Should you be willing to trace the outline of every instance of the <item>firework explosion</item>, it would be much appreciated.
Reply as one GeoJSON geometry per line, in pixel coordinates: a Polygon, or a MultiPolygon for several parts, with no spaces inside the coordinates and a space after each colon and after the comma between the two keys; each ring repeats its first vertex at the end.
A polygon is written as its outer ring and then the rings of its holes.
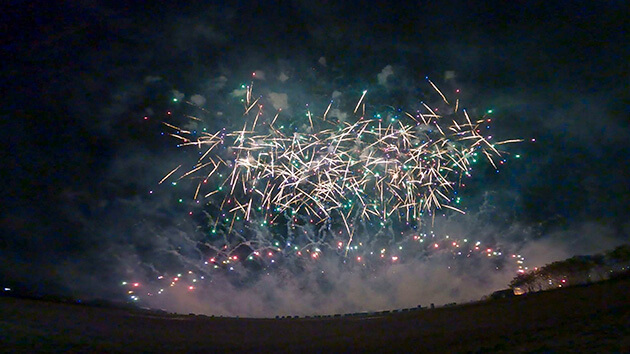
{"type": "MultiPolygon", "coordinates": [[[[491,142],[492,136],[482,136],[480,126],[488,126],[491,120],[487,115],[473,121],[465,110],[459,110],[459,100],[452,106],[439,89],[427,79],[442,100],[445,107],[433,109],[425,103],[421,103],[423,109],[411,113],[394,108],[390,112],[366,111],[365,98],[367,91],[363,91],[353,111],[357,119],[354,123],[327,118],[333,100],[319,117],[307,110],[308,125],[303,132],[284,125],[281,109],[267,116],[260,96],[253,100],[252,90],[253,84],[246,86],[244,122],[242,129],[234,131],[222,130],[212,133],[185,130],[167,122],[163,123],[173,131],[169,134],[181,141],[178,147],[189,146],[199,148],[201,156],[193,168],[178,176],[178,180],[189,178],[197,181],[194,199],[207,198],[220,216],[213,217],[212,233],[224,224],[228,224],[227,235],[232,234],[236,222],[257,223],[262,227],[271,226],[286,218],[295,225],[305,220],[316,226],[323,225],[329,230],[336,221],[341,221],[346,239],[340,240],[338,231],[333,238],[308,239],[308,243],[292,247],[297,252],[324,244],[343,245],[345,257],[351,248],[355,231],[360,224],[377,220],[383,227],[388,220],[394,218],[407,224],[420,221],[424,215],[434,216],[437,209],[446,208],[465,213],[453,205],[457,200],[452,193],[462,186],[462,176],[470,176],[471,164],[483,155],[497,169],[495,159],[502,159],[498,146],[520,140],[491,142]]],[[[249,246],[254,254],[268,248],[281,250],[269,240],[244,240],[228,249],[227,253],[241,245],[249,246]]],[[[180,164],[162,179],[161,184],[182,169],[180,164]]]]}
{"type": "MultiPolygon", "coordinates": [[[[463,214],[458,191],[465,186],[464,177],[470,178],[474,163],[485,159],[495,169],[506,161],[500,148],[504,144],[522,140],[494,141],[490,134],[491,111],[477,118],[471,117],[456,98],[452,104],[429,78],[427,86],[440,98],[432,103],[419,102],[417,109],[409,111],[388,106],[370,106],[368,90],[356,96],[356,101],[345,106],[332,100],[317,113],[306,106],[302,115],[288,115],[280,109],[267,110],[272,105],[265,96],[254,96],[253,83],[241,86],[243,110],[231,122],[235,129],[225,128],[212,132],[203,127],[211,113],[178,94],[173,100],[186,102],[196,113],[184,111],[180,122],[169,112],[169,120],[163,122],[165,133],[178,140],[177,146],[187,151],[195,150],[196,160],[188,169],[182,163],[165,175],[158,183],[177,185],[187,180],[192,183],[194,205],[202,205],[203,222],[198,219],[205,237],[201,244],[202,262],[186,259],[187,268],[175,273],[158,271],[157,279],[150,286],[130,279],[121,283],[133,301],[138,301],[141,293],[151,296],[164,294],[165,290],[181,288],[187,291],[198,291],[219,274],[225,274],[242,284],[274,270],[289,276],[306,272],[315,274],[336,273],[325,260],[342,265],[356,274],[377,274],[382,267],[405,263],[429,255],[449,258],[455,268],[459,259],[490,259],[490,269],[499,269],[507,262],[513,262],[515,271],[525,269],[522,256],[503,251],[500,246],[434,232],[431,226],[438,212],[445,210],[463,214]]],[[[315,294],[322,289],[311,289],[315,294]]]]}

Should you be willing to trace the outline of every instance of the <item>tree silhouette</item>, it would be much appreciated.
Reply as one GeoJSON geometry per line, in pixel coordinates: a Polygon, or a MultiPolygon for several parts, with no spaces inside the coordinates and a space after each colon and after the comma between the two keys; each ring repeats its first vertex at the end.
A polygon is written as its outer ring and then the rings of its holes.
{"type": "Polygon", "coordinates": [[[594,280],[605,280],[612,274],[630,271],[630,245],[623,245],[601,254],[585,256],[576,256],[560,261],[556,261],[529,272],[519,274],[509,283],[509,287],[513,289],[518,288],[527,292],[546,290],[553,288],[589,283],[594,280]]]}

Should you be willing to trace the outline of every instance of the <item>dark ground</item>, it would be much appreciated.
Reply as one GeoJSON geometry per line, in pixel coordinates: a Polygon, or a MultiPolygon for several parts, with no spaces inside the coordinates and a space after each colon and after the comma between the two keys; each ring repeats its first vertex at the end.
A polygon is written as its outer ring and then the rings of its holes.
{"type": "Polygon", "coordinates": [[[611,352],[630,352],[630,278],[595,284],[459,306],[364,317],[277,319],[244,319],[160,314],[136,310],[96,307],[38,300],[0,297],[0,351],[17,352],[55,351],[60,352],[103,352],[122,351],[145,352],[176,352],[277,351],[300,352],[310,351],[431,352],[556,352],[580,351],[596,353],[611,352]]]}

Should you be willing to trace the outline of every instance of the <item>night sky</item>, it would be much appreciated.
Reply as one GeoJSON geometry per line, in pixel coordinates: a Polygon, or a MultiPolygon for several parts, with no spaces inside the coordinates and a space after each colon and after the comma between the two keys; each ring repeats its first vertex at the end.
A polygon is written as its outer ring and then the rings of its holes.
{"type": "MultiPolygon", "coordinates": [[[[513,2],[495,7],[459,1],[385,3],[288,1],[280,5],[243,1],[224,4],[200,1],[184,5],[130,5],[123,1],[72,1],[64,2],[13,2],[2,7],[3,37],[0,209],[0,286],[32,293],[131,301],[174,311],[237,315],[307,314],[372,310],[476,299],[506,285],[517,272],[511,254],[524,258],[526,266],[533,267],[578,254],[596,253],[628,241],[630,134],[628,25],[624,15],[630,10],[624,1],[588,2],[513,2]],[[278,92],[288,94],[287,112],[303,122],[306,103],[321,113],[336,90],[351,107],[367,89],[366,103],[410,109],[423,100],[439,99],[426,80],[427,76],[447,94],[461,88],[461,99],[472,112],[492,112],[494,133],[498,139],[524,138],[524,143],[506,145],[506,163],[499,170],[480,166],[460,194],[466,214],[444,213],[419,229],[388,227],[373,233],[388,238],[387,254],[408,243],[392,234],[428,233],[431,244],[469,239],[506,257],[457,257],[454,252],[415,248],[400,253],[401,262],[358,269],[337,256],[323,257],[318,265],[300,263],[289,255],[277,255],[277,264],[236,265],[234,271],[209,267],[207,246],[221,243],[210,238],[204,211],[212,215],[214,209],[192,203],[193,185],[157,185],[177,165],[189,162],[193,154],[178,148],[161,121],[183,125],[185,114],[200,114],[208,131],[242,128],[243,108],[235,97],[240,85],[254,83],[255,94],[269,97],[278,92]],[[196,101],[201,108],[188,106],[173,99],[196,101]],[[163,279],[180,278],[174,287],[163,279]]],[[[375,235],[359,234],[356,240],[371,240],[375,235]]],[[[275,230],[281,239],[287,231],[275,230]]]]}

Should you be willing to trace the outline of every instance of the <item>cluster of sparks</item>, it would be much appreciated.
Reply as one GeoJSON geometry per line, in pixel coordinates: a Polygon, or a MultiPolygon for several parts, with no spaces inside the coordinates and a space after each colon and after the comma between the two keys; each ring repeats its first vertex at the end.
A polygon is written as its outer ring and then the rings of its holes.
{"type": "Polygon", "coordinates": [[[199,157],[195,165],[182,173],[182,164],[169,172],[159,183],[171,178],[196,180],[195,201],[204,198],[221,211],[215,218],[214,231],[219,220],[229,221],[229,235],[236,221],[258,222],[262,225],[272,225],[280,215],[287,215],[297,221],[297,215],[305,215],[315,225],[335,219],[341,220],[348,237],[342,244],[346,255],[351,248],[356,223],[378,219],[382,222],[393,217],[408,224],[426,214],[434,216],[436,210],[444,208],[465,213],[455,206],[453,194],[462,183],[462,176],[470,176],[471,164],[483,156],[497,169],[497,162],[503,163],[500,145],[522,140],[493,141],[491,136],[482,136],[482,128],[492,122],[488,114],[473,120],[465,109],[461,109],[458,98],[453,105],[434,84],[427,80],[443,101],[442,107],[431,108],[427,103],[421,103],[421,109],[411,112],[394,109],[387,113],[365,112],[367,90],[363,92],[353,110],[354,122],[342,121],[328,116],[334,101],[318,116],[307,108],[305,115],[308,121],[301,130],[285,128],[282,122],[287,120],[280,109],[268,115],[260,97],[254,98],[252,91],[253,83],[245,87],[244,112],[245,121],[241,129],[230,131],[223,129],[213,133],[192,131],[164,122],[179,143],[178,147],[190,146],[199,149],[199,157]]]}
{"type": "MultiPolygon", "coordinates": [[[[349,260],[350,267],[371,268],[377,263],[390,264],[403,263],[410,255],[422,249],[426,255],[437,256],[442,255],[454,259],[452,266],[456,266],[457,260],[474,259],[486,259],[497,264],[497,270],[501,267],[513,268],[519,273],[523,273],[529,269],[525,264],[525,259],[521,254],[507,253],[499,247],[466,238],[460,238],[447,235],[438,235],[432,231],[425,233],[418,233],[411,237],[406,242],[379,249],[369,251],[355,256],[349,260]]],[[[130,300],[137,301],[163,295],[170,289],[184,290],[193,293],[204,289],[211,285],[213,276],[210,271],[220,272],[237,273],[250,262],[259,262],[264,259],[268,265],[264,269],[268,276],[275,263],[281,263],[283,259],[281,253],[272,251],[262,252],[256,251],[247,257],[242,258],[235,255],[226,258],[210,257],[204,263],[209,269],[188,270],[173,274],[165,273],[158,275],[149,283],[126,280],[120,283],[130,300]]],[[[308,257],[317,262],[318,257],[308,257]]]]}
{"type": "MultiPolygon", "coordinates": [[[[438,236],[423,221],[434,218],[438,210],[447,209],[461,213],[459,190],[471,174],[475,163],[485,158],[498,172],[498,166],[506,162],[501,145],[523,140],[495,141],[489,133],[492,111],[474,118],[461,106],[458,98],[452,104],[428,77],[427,82],[439,96],[434,103],[420,103],[413,111],[394,108],[377,109],[370,105],[368,91],[357,94],[357,101],[346,106],[332,100],[317,113],[307,105],[303,113],[290,115],[279,109],[269,109],[264,96],[253,96],[253,83],[241,86],[244,114],[232,117],[232,129],[225,128],[212,132],[199,128],[206,120],[190,115],[185,115],[192,122],[177,124],[171,120],[163,122],[167,134],[179,140],[177,147],[196,150],[196,161],[187,167],[182,164],[173,169],[159,181],[177,186],[184,179],[193,181],[194,204],[206,204],[203,211],[209,219],[209,236],[204,239],[201,262],[184,262],[176,272],[155,273],[145,282],[127,280],[120,282],[131,302],[164,296],[172,291],[196,293],[214,287],[213,278],[222,273],[233,279],[247,279],[252,270],[259,276],[271,275],[274,269],[308,270],[325,273],[318,265],[335,263],[340,255],[344,266],[359,276],[377,274],[379,267],[410,262],[419,256],[453,258],[445,267],[457,267],[468,259],[487,259],[498,269],[508,266],[521,273],[527,270],[521,255],[508,253],[496,245],[446,235],[438,236]]],[[[188,101],[197,110],[213,114],[188,101]]],[[[182,100],[180,95],[173,102],[182,100]]]]}

